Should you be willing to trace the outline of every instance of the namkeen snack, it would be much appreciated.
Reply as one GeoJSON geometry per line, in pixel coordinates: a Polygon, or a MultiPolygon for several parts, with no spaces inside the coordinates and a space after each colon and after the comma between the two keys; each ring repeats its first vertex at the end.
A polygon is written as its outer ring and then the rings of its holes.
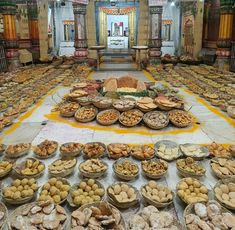
{"type": "Polygon", "coordinates": [[[155,152],[154,148],[150,147],[152,146],[144,145],[137,145],[132,147],[131,148],[131,155],[132,157],[137,159],[140,160],[147,160],[152,158],[153,157],[154,157],[155,152]]]}
{"type": "Polygon", "coordinates": [[[38,145],[36,147],[34,150],[34,152],[37,156],[45,158],[52,156],[56,151],[58,147],[58,143],[56,141],[46,140],[42,142],[38,145]]]}
{"type": "Polygon", "coordinates": [[[106,150],[105,145],[99,142],[91,142],[86,144],[85,143],[83,151],[86,157],[91,158],[97,158],[103,156],[106,150]]]}
{"type": "Polygon", "coordinates": [[[128,157],[131,149],[129,145],[128,144],[120,143],[112,143],[108,145],[107,144],[108,153],[109,157],[113,159],[117,159],[121,157],[128,157]]]}

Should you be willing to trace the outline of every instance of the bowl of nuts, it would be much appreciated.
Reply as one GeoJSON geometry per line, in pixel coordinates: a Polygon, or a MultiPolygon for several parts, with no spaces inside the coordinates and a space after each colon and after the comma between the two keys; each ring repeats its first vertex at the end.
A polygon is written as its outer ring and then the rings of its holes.
{"type": "Polygon", "coordinates": [[[60,153],[63,158],[69,157],[67,158],[73,157],[77,157],[81,152],[83,148],[83,144],[78,143],[74,142],[68,142],[70,143],[65,143],[60,146],[60,153]]]}
{"type": "Polygon", "coordinates": [[[73,185],[70,190],[69,195],[67,199],[71,207],[79,207],[83,205],[95,202],[98,202],[104,199],[105,191],[105,190],[102,184],[98,181],[94,179],[84,179],[78,183],[73,185]]]}
{"type": "Polygon", "coordinates": [[[182,128],[186,127],[192,124],[193,120],[192,116],[187,112],[182,110],[173,110],[169,112],[169,118],[172,124],[177,127],[182,128]]]}
{"type": "Polygon", "coordinates": [[[110,110],[106,110],[99,112],[96,118],[97,122],[102,125],[107,126],[111,125],[118,121],[120,114],[118,110],[112,109],[108,109],[110,110]]]}
{"type": "Polygon", "coordinates": [[[122,157],[128,157],[130,153],[131,149],[129,145],[128,144],[120,143],[112,143],[108,145],[107,146],[108,157],[112,159],[118,159],[122,157]]]}
{"type": "Polygon", "coordinates": [[[105,144],[104,144],[100,142],[88,142],[90,143],[86,143],[84,146],[83,152],[85,157],[88,158],[98,158],[104,156],[105,152],[106,152],[106,148],[105,144]]]}
{"type": "Polygon", "coordinates": [[[19,179],[15,179],[17,180],[12,181],[10,185],[5,187],[2,189],[2,197],[4,201],[10,204],[17,205],[26,203],[30,201],[34,196],[38,188],[37,182],[36,182],[34,178],[29,179],[25,178],[21,180],[19,179]]]}
{"type": "Polygon", "coordinates": [[[145,176],[151,179],[158,179],[162,177],[167,173],[168,167],[168,163],[166,161],[159,159],[152,159],[150,160],[146,160],[141,162],[142,172],[145,176]]]}
{"type": "Polygon", "coordinates": [[[13,168],[14,171],[18,177],[23,178],[36,178],[40,177],[43,173],[45,169],[45,164],[37,159],[33,158],[28,158],[21,161],[19,162],[17,161],[13,168]]]}
{"type": "Polygon", "coordinates": [[[97,108],[96,108],[93,106],[84,106],[77,110],[77,111],[74,116],[75,118],[78,122],[82,122],[84,123],[89,122],[95,119],[96,116],[98,112],[97,108]]]}
{"type": "Polygon", "coordinates": [[[81,163],[80,163],[79,167],[79,171],[82,176],[89,178],[98,178],[104,175],[106,172],[108,168],[108,164],[103,161],[99,159],[89,159],[85,161],[81,163]]]}
{"type": "Polygon", "coordinates": [[[143,117],[143,114],[140,110],[136,109],[131,109],[133,110],[129,110],[122,113],[119,118],[119,122],[124,126],[131,127],[135,126],[140,123],[143,117]]]}
{"type": "Polygon", "coordinates": [[[5,152],[5,155],[9,158],[17,158],[27,154],[29,151],[31,147],[31,144],[27,143],[18,143],[20,144],[8,145],[8,146],[5,152]]]}
{"type": "Polygon", "coordinates": [[[146,145],[135,145],[137,146],[132,146],[131,149],[131,156],[136,159],[139,160],[146,160],[150,159],[154,157],[155,152],[154,148],[150,147],[152,146],[146,145]]]}
{"type": "Polygon", "coordinates": [[[127,183],[121,182],[116,182],[108,187],[107,189],[107,193],[109,201],[115,206],[119,208],[128,208],[137,204],[138,203],[139,203],[140,198],[138,190],[133,186],[127,183]]]}
{"type": "Polygon", "coordinates": [[[141,187],[141,193],[146,203],[154,206],[158,208],[161,208],[166,207],[173,203],[174,194],[172,190],[171,190],[167,187],[161,184],[154,182],[156,181],[151,180],[145,185],[141,187]]]}
{"type": "Polygon", "coordinates": [[[51,157],[55,155],[57,151],[58,147],[58,142],[55,141],[45,140],[35,147],[34,152],[35,156],[38,158],[42,159],[46,159],[51,157]]]}
{"type": "Polygon", "coordinates": [[[122,158],[114,162],[113,166],[113,170],[116,176],[121,179],[124,180],[129,181],[134,179],[138,176],[139,172],[139,170],[138,165],[134,162],[130,160],[125,158],[122,158]]]}
{"type": "Polygon", "coordinates": [[[65,177],[69,175],[73,172],[75,167],[77,163],[77,162],[76,158],[67,158],[63,159],[64,158],[56,160],[48,166],[48,170],[51,176],[52,175],[54,177],[65,177]]]}

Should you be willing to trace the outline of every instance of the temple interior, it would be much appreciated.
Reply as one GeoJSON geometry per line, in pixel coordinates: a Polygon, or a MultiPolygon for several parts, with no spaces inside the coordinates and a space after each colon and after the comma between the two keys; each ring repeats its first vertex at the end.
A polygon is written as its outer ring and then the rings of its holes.
{"type": "Polygon", "coordinates": [[[235,230],[235,22],[235,0],[0,0],[0,230],[207,230],[235,230]]]}

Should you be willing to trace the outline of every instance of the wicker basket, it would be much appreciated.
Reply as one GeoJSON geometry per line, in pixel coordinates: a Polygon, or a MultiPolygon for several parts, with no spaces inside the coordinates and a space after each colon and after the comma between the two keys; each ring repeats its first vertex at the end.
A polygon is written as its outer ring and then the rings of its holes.
{"type": "Polygon", "coordinates": [[[103,98],[109,102],[106,103],[102,103],[101,100],[102,102],[102,98],[100,98],[100,100],[96,98],[95,98],[92,103],[93,103],[94,106],[100,109],[107,109],[111,107],[112,105],[112,99],[108,98],[103,98]]]}
{"type": "Polygon", "coordinates": [[[79,122],[86,123],[91,121],[94,120],[98,113],[97,107],[96,109],[94,106],[85,106],[81,108],[77,110],[77,111],[74,116],[77,121],[79,122]],[[95,112],[93,116],[89,118],[85,119],[80,119],[77,117],[78,113],[82,112],[84,109],[90,109],[88,108],[92,109],[91,108],[95,110],[95,112]]]}
{"type": "Polygon", "coordinates": [[[117,122],[119,118],[120,114],[118,110],[112,109],[108,109],[110,110],[106,110],[99,112],[96,118],[96,121],[100,124],[106,126],[112,125],[113,124],[117,122]],[[107,112],[111,112],[116,113],[117,117],[118,118],[105,122],[100,120],[100,116],[104,114],[105,113],[107,112]]]}
{"type": "Polygon", "coordinates": [[[7,147],[7,145],[3,144],[3,147],[1,151],[0,149],[0,156],[3,155],[7,147]]]}
{"type": "Polygon", "coordinates": [[[220,186],[222,184],[234,183],[235,185],[235,176],[234,178],[224,179],[219,180],[214,187],[214,189],[213,190],[215,199],[223,206],[228,209],[233,210],[235,210],[235,206],[229,205],[225,203],[221,200],[218,198],[217,197],[215,193],[215,188],[220,186]]]}
{"type": "Polygon", "coordinates": [[[135,205],[139,203],[140,201],[140,195],[138,190],[133,186],[129,184],[127,185],[131,188],[133,188],[136,194],[136,199],[132,201],[128,202],[121,202],[121,203],[117,201],[116,197],[112,194],[111,194],[108,192],[109,188],[110,188],[116,185],[120,185],[121,186],[123,184],[127,184],[123,182],[117,182],[113,184],[109,186],[108,185],[107,191],[107,195],[110,202],[111,203],[115,206],[122,209],[130,208],[130,207],[135,205]]]}
{"type": "MultiPolygon", "coordinates": [[[[78,189],[79,185],[79,183],[77,183],[73,185],[70,190],[68,195],[67,200],[70,206],[73,207],[81,207],[79,206],[74,204],[72,197],[72,192],[73,192],[78,189]]],[[[103,185],[97,180],[95,180],[95,184],[97,184],[99,188],[102,188],[105,192],[105,189],[103,185]]],[[[106,199],[105,198],[105,194],[104,194],[101,199],[102,200],[106,199]]],[[[84,179],[81,181],[83,181],[87,182],[88,180],[89,179],[84,179]]]]}
{"type": "Polygon", "coordinates": [[[129,106],[130,107],[120,108],[116,107],[115,103],[118,101],[128,100],[132,101],[136,101],[133,99],[120,99],[122,100],[117,100],[112,103],[114,104],[112,104],[114,108],[121,112],[123,112],[133,109],[135,106],[135,102],[134,104],[129,106]]]}
{"type": "Polygon", "coordinates": [[[56,150],[55,148],[54,152],[49,155],[44,156],[38,155],[35,151],[34,149],[34,154],[37,158],[42,159],[47,159],[51,158],[56,155],[58,148],[59,144],[57,143],[59,142],[53,141],[55,145],[56,144],[57,145],[56,150]]]}
{"type": "Polygon", "coordinates": [[[32,160],[34,162],[37,160],[34,158],[27,158],[20,162],[15,164],[13,168],[14,173],[18,176],[17,177],[24,179],[22,178],[29,178],[27,179],[33,178],[37,178],[41,176],[44,172],[46,167],[44,163],[41,160],[40,163],[41,164],[44,166],[44,170],[36,174],[30,175],[25,175],[21,173],[21,171],[24,167],[25,164],[27,160],[32,160]]]}
{"type": "Polygon", "coordinates": [[[88,97],[79,97],[81,98],[77,98],[76,101],[82,106],[88,106],[92,104],[91,99],[88,97]]]}
{"type": "Polygon", "coordinates": [[[141,194],[144,200],[147,204],[152,205],[158,208],[164,208],[172,204],[174,199],[174,193],[175,192],[171,191],[172,197],[173,197],[171,201],[162,203],[151,199],[145,195],[142,191],[142,189],[146,186],[141,186],[141,190],[140,188],[141,194]]]}
{"type": "Polygon", "coordinates": [[[158,111],[151,111],[153,112],[149,112],[144,115],[143,118],[144,123],[150,128],[153,129],[157,130],[162,129],[168,126],[169,122],[169,118],[168,115],[165,114],[165,113],[158,111]],[[160,125],[156,126],[158,125],[153,125],[148,122],[148,116],[152,115],[150,114],[155,114],[153,113],[157,113],[161,114],[166,115],[166,119],[165,123],[159,126],[160,125]]]}
{"type": "Polygon", "coordinates": [[[68,158],[72,157],[76,157],[79,156],[82,151],[83,146],[81,149],[80,149],[73,152],[65,153],[61,150],[61,147],[64,146],[74,143],[75,142],[67,142],[69,143],[65,143],[60,146],[60,153],[63,158],[67,158],[68,156],[68,158]]]}
{"type": "Polygon", "coordinates": [[[9,155],[7,151],[9,149],[7,148],[5,152],[5,156],[8,158],[17,158],[25,155],[29,153],[31,147],[31,143],[28,148],[23,151],[19,152],[18,153],[13,155],[9,155]]]}
{"type": "Polygon", "coordinates": [[[136,165],[138,169],[138,172],[134,175],[127,175],[121,174],[116,171],[116,167],[118,163],[119,164],[125,160],[126,160],[126,158],[122,158],[114,162],[112,168],[113,166],[113,170],[116,176],[121,179],[126,181],[130,181],[133,180],[138,176],[139,172],[139,168],[137,164],[133,162],[132,163],[136,165]]]}
{"type": "Polygon", "coordinates": [[[179,128],[183,128],[187,127],[192,124],[193,119],[192,118],[186,111],[178,110],[174,110],[170,112],[169,115],[170,122],[175,126],[179,128]],[[178,112],[188,114],[186,115],[190,116],[190,120],[191,118],[190,122],[182,124],[183,123],[180,123],[176,122],[173,118],[172,120],[172,114],[176,112],[178,112]]]}
{"type": "Polygon", "coordinates": [[[79,171],[82,176],[88,178],[93,178],[93,179],[101,177],[107,172],[108,168],[108,164],[106,162],[102,161],[103,164],[106,165],[107,168],[105,168],[107,169],[101,172],[87,172],[82,169],[81,166],[84,162],[81,162],[79,166],[79,171]]]}
{"type": "Polygon", "coordinates": [[[124,156],[121,154],[111,154],[109,150],[109,146],[117,144],[121,144],[126,146],[126,150],[128,153],[129,154],[125,157],[128,157],[130,155],[131,149],[129,145],[128,144],[120,143],[112,143],[108,145],[107,146],[107,153],[109,158],[112,159],[116,160],[124,156]]]}
{"type": "MultiPolygon", "coordinates": [[[[131,149],[131,154],[132,158],[136,159],[137,160],[143,161],[144,160],[148,160],[152,159],[155,155],[155,151],[154,148],[150,147],[151,146],[145,145],[151,148],[154,152],[154,154],[149,157],[141,157],[137,155],[133,152],[133,149],[131,149]]],[[[143,144],[142,146],[144,146],[143,144]]]]}
{"type": "Polygon", "coordinates": [[[3,218],[2,219],[1,221],[0,219],[0,230],[4,230],[7,224],[8,220],[8,210],[4,203],[0,202],[0,212],[3,212],[4,214],[3,218]]]}
{"type": "Polygon", "coordinates": [[[122,113],[119,118],[119,122],[124,126],[129,127],[133,127],[139,124],[142,120],[144,114],[139,110],[138,109],[135,109],[131,110],[128,111],[138,111],[142,117],[135,123],[133,124],[127,124],[122,122],[121,119],[121,118],[125,116],[125,112],[122,113]]]}
{"type": "MultiPolygon", "coordinates": [[[[48,167],[48,170],[49,174],[53,177],[66,177],[73,173],[75,167],[77,163],[77,159],[75,157],[76,162],[72,167],[65,170],[61,172],[55,173],[51,172],[51,171],[48,167]]],[[[59,159],[55,160],[52,164],[57,161],[59,161],[57,160],[59,159]]],[[[67,159],[69,160],[70,159],[66,158],[67,159]]]]}
{"type": "Polygon", "coordinates": [[[104,156],[106,151],[106,145],[104,143],[98,142],[90,142],[88,143],[87,142],[84,146],[83,153],[84,157],[88,159],[91,158],[99,158],[104,156]],[[87,144],[99,144],[99,145],[103,146],[104,150],[104,151],[94,156],[90,157],[88,157],[88,152],[86,152],[85,147],[87,144]]]}
{"type": "Polygon", "coordinates": [[[204,176],[205,176],[206,171],[205,169],[203,174],[198,174],[191,172],[187,172],[189,171],[184,170],[177,165],[177,164],[176,162],[176,166],[179,173],[182,177],[190,177],[198,179],[204,176]]]}

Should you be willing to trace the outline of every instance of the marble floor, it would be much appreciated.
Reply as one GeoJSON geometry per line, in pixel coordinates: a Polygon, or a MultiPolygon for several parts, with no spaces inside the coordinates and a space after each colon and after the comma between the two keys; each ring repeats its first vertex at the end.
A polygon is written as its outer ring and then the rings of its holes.
{"type": "MultiPolygon", "coordinates": [[[[25,142],[29,142],[35,145],[46,139],[56,140],[61,144],[66,142],[75,141],[83,143],[94,141],[104,142],[106,144],[114,142],[122,142],[132,144],[153,144],[160,140],[166,139],[182,143],[208,144],[214,141],[225,144],[232,144],[235,140],[235,121],[219,110],[211,106],[205,101],[199,98],[185,89],[179,89],[180,93],[184,98],[186,102],[186,109],[190,109],[190,111],[196,119],[192,127],[181,129],[170,127],[166,129],[157,131],[152,131],[141,125],[137,127],[128,129],[117,125],[110,127],[103,127],[98,125],[94,122],[87,124],[80,124],[72,119],[63,119],[59,117],[57,113],[51,111],[56,104],[59,103],[63,95],[69,92],[69,88],[59,86],[48,95],[43,98],[27,112],[20,117],[12,126],[2,132],[0,137],[2,142],[7,144],[25,142]]],[[[103,71],[95,72],[91,75],[91,79],[104,79],[112,76],[117,77],[125,75],[131,75],[143,81],[153,81],[153,79],[148,73],[140,71],[119,71],[115,69],[115,71],[103,71]]],[[[177,172],[176,167],[174,162],[169,164],[169,173],[159,181],[166,184],[175,191],[176,183],[181,179],[177,172]]],[[[201,180],[211,189],[217,181],[210,171],[209,160],[203,162],[207,170],[206,176],[201,180]]],[[[112,160],[104,159],[109,165],[108,177],[99,179],[105,187],[118,179],[112,174],[112,160]]],[[[172,205],[170,209],[176,213],[181,220],[184,206],[176,197],[174,209],[172,205]]],[[[147,180],[141,174],[138,179],[130,182],[139,189],[147,180]]],[[[72,184],[79,181],[78,170],[76,167],[76,172],[67,178],[72,184]]],[[[137,211],[140,207],[136,207],[123,211],[123,214],[128,218],[129,214],[137,211]]],[[[39,184],[42,185],[48,178],[48,173],[39,179],[39,184]]],[[[57,158],[54,158],[46,160],[46,166],[57,158]]],[[[2,181],[4,185],[10,182],[10,177],[2,181]]],[[[78,164],[83,160],[81,156],[78,159],[78,164]]],[[[32,150],[29,155],[33,156],[32,150]]],[[[9,207],[10,211],[15,208],[9,207]]],[[[58,152],[57,159],[60,157],[58,152]]]]}

